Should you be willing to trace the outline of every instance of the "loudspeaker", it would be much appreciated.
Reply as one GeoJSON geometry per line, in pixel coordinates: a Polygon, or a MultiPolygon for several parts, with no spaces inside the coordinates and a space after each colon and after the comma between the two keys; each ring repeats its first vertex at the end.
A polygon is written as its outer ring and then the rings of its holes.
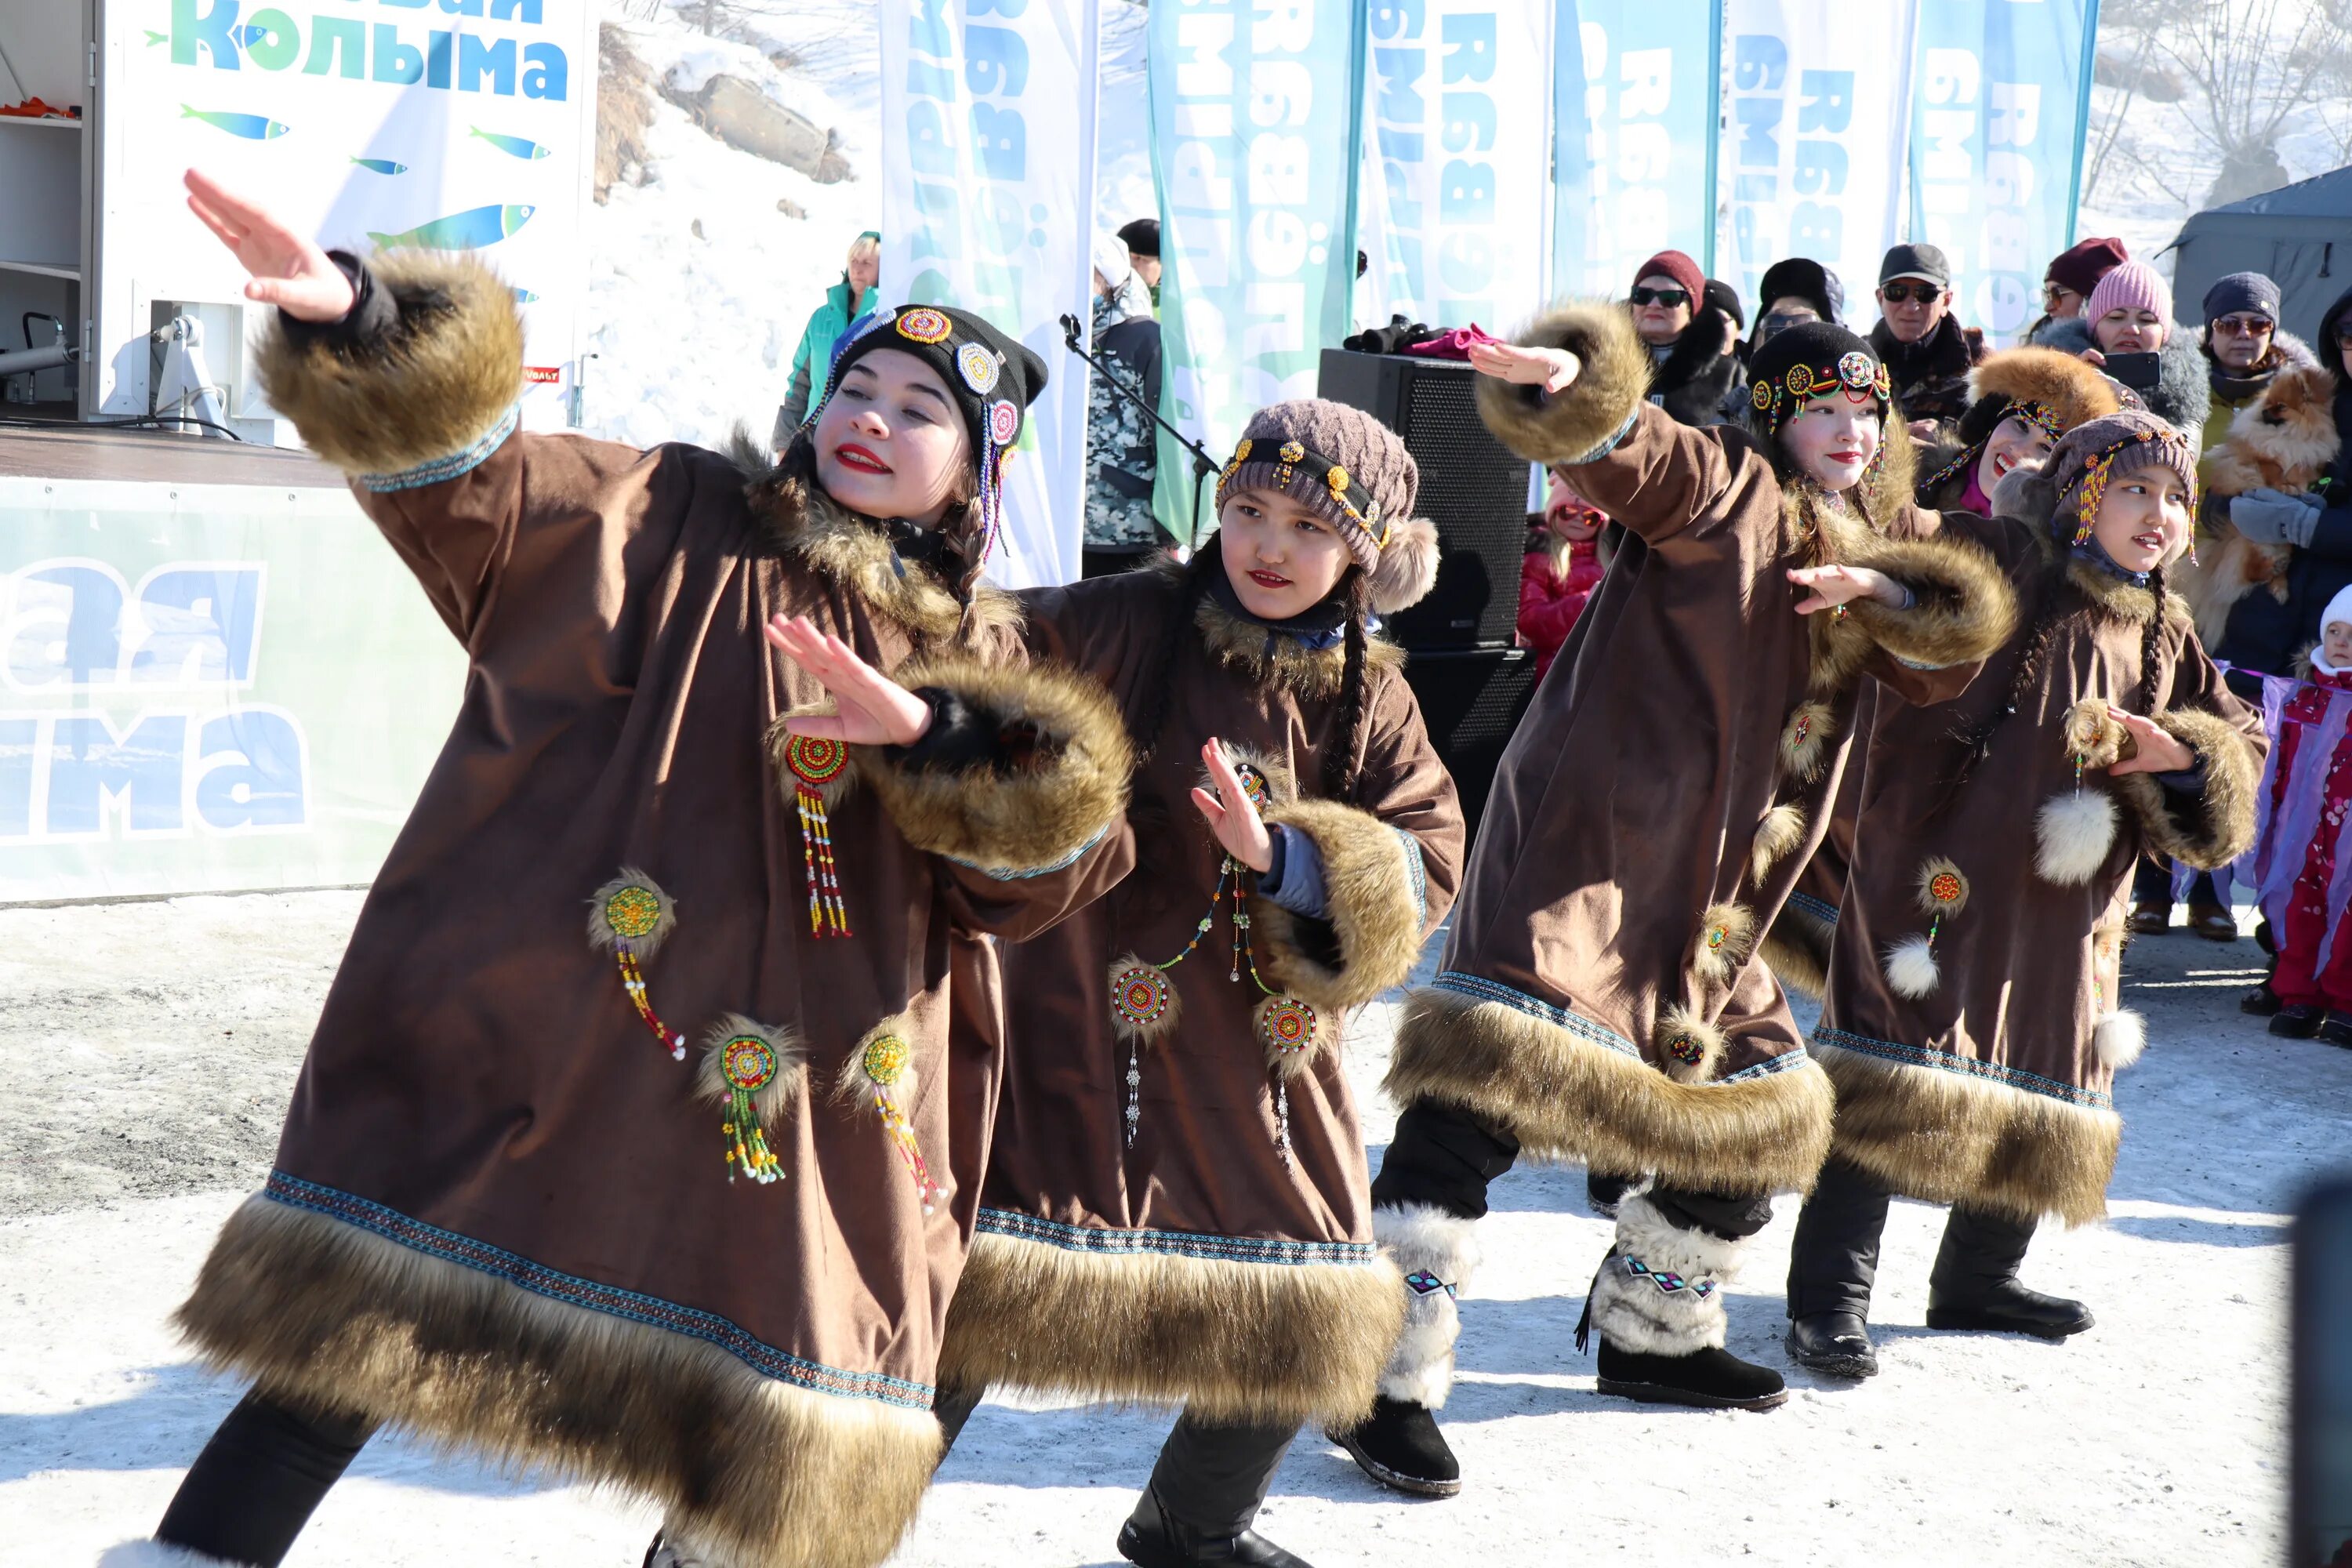
{"type": "Polygon", "coordinates": [[[1525,546],[1530,466],[1503,447],[1482,424],[1475,408],[1475,371],[1465,362],[1325,349],[1321,353],[1318,395],[1370,413],[1397,432],[1420,468],[1419,511],[1436,524],[1442,554],[1436,584],[1423,602],[1388,619],[1384,635],[1410,649],[1503,648],[1513,642],[1525,546]]]}
{"type": "Polygon", "coordinates": [[[1404,677],[1417,697],[1433,746],[1454,778],[1470,837],[1475,837],[1502,752],[1528,706],[1537,684],[1535,653],[1525,647],[1486,649],[1410,651],[1404,677]]]}

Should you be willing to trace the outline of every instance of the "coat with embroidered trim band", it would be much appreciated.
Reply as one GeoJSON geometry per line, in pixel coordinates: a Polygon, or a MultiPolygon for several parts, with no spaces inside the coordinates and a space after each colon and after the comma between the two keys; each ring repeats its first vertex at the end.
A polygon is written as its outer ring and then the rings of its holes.
{"type": "MultiPolygon", "coordinates": [[[[454,731],[372,889],[313,1037],[268,1187],[229,1220],[178,1320],[206,1361],[278,1399],[353,1412],[525,1466],[618,1487],[662,1504],[676,1533],[732,1563],[773,1568],[879,1563],[909,1523],[940,1448],[930,1408],[936,1349],[975,1212],[1000,1047],[961,1017],[997,986],[991,935],[1030,936],[1111,886],[1133,863],[1123,812],[1132,752],[1099,686],[1026,658],[1013,602],[927,563],[926,542],[842,510],[811,479],[680,443],[650,449],[516,431],[521,338],[509,291],[478,262],[400,254],[345,266],[360,302],[341,327],[270,333],[260,358],[273,404],[331,460],[468,653],[472,671],[454,731]],[[927,699],[936,719],[915,746],[788,752],[779,719],[826,694],[760,637],[772,615],[803,616],[927,699]]],[[[992,353],[968,319],[921,311],[912,343],[992,353]]]]}

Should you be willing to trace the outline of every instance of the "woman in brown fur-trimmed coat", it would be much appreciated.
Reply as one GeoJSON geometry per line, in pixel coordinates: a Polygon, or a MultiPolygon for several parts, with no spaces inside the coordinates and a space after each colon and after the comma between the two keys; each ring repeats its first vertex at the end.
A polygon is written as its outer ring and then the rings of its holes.
{"type": "Polygon", "coordinates": [[[2263,744],[2260,718],[2227,690],[2163,576],[2189,539],[2197,454],[2181,433],[2148,414],[2131,410],[2084,423],[2059,442],[2046,474],[2023,469],[2000,486],[2000,518],[1979,531],[2012,563],[2028,623],[1962,699],[1930,715],[1887,705],[1875,724],[1823,1013],[1812,1043],[1838,1091],[1832,1156],[1798,1223],[1790,1275],[1790,1353],[1803,1364],[1849,1377],[1875,1372],[1865,1318],[1888,1200],[1895,1194],[1954,1205],[1931,1281],[1928,1327],[2020,1331],[2058,1340],[2092,1325],[2084,1304],[2026,1289],[2016,1271],[2042,1215],[2078,1224],[2100,1217],[2121,1131],[2110,1098],[2114,1074],[2141,1054],[2145,1030],[2117,996],[2124,905],[2135,860],[2149,848],[2206,868],[2231,862],[2251,844],[2263,744]]]}
{"type": "Polygon", "coordinates": [[[1401,440],[1369,415],[1325,401],[1279,403],[1253,416],[1217,489],[1221,529],[1192,561],[1023,595],[1040,651],[1104,679],[1128,715],[1145,762],[1133,786],[1138,871],[1105,900],[1005,954],[1009,1061],[972,1251],[947,1321],[940,1414],[951,1433],[990,1384],[1055,1395],[1182,1405],[1184,1412],[1118,1544],[1138,1563],[1298,1563],[1250,1530],[1275,1469],[1302,1422],[1349,1426],[1365,1414],[1400,1327],[1405,1285],[1374,1242],[1363,1135],[1339,1051],[1346,1016],[1404,979],[1457,884],[1465,832],[1453,783],[1433,749],[1397,650],[1366,625],[1420,599],[1435,575],[1434,529],[1412,515],[1419,476],[1401,440]],[[1264,806],[1240,795],[1232,767],[1253,775],[1264,806]]]}
{"type": "Polygon", "coordinates": [[[256,276],[250,297],[282,307],[260,356],[272,403],[332,463],[467,649],[472,672],[454,732],[373,888],[324,1006],[266,1189],[229,1219],[178,1320],[207,1362],[255,1385],[183,1484],[157,1539],[198,1560],[275,1564],[334,1477],[377,1425],[656,1500],[668,1510],[670,1554],[755,1568],[878,1563],[909,1523],[940,1450],[931,1385],[938,1342],[974,1214],[1000,1047],[957,1015],[996,985],[989,933],[1028,936],[1114,882],[1133,861],[1122,816],[1132,751],[1098,685],[1026,661],[1011,601],[975,589],[995,470],[1044,367],[975,317],[935,309],[888,312],[837,358],[827,401],[773,474],[682,444],[649,450],[516,431],[521,337],[509,290],[478,262],[427,256],[328,257],[251,205],[192,174],[193,205],[256,276]]]}
{"type": "MultiPolygon", "coordinates": [[[[2120,407],[2116,384],[2077,357],[2026,346],[1989,354],[1969,374],[1971,403],[1958,425],[1962,446],[1930,453],[1916,489],[1916,526],[1932,533],[1945,513],[1991,514],[1990,495],[2008,473],[2021,466],[2039,467],[2065,431],[2120,407]]],[[[1817,999],[1822,994],[1835,934],[1836,912],[1851,859],[1854,816],[1858,812],[1875,696],[1866,683],[1857,710],[1853,731],[1861,746],[1845,770],[1824,837],[1760,948],[1781,983],[1817,999]]]]}
{"type": "Polygon", "coordinates": [[[1603,1391],[1641,1399],[1766,1408],[1786,1398],[1779,1375],[1728,1355],[1720,1285],[1770,1213],[1769,1194],[1809,1187],[1828,1142],[1831,1097],[1769,972],[1750,951],[1815,844],[1841,769],[1857,680],[1874,673],[1908,700],[1948,697],[2008,633],[2013,599],[1991,556],[1967,543],[1888,537],[1911,507],[1908,446],[1889,412],[1885,370],[1861,338],[1822,322],[1779,333],[1757,353],[1749,430],[1683,427],[1643,402],[1647,361],[1621,308],[1572,306],[1536,324],[1522,349],[1484,352],[1480,396],[1486,421],[1518,455],[1561,466],[1575,490],[1624,525],[1630,538],[1503,758],[1435,985],[1410,998],[1386,1087],[1404,1111],[1374,1188],[1376,1229],[1420,1286],[1371,1420],[1341,1438],[1376,1479],[1439,1496],[1459,1489],[1458,1468],[1432,1416],[1451,1383],[1456,1289],[1469,1275],[1487,1185],[1525,1151],[1655,1184],[1625,1202],[1589,1303],[1603,1391]]]}

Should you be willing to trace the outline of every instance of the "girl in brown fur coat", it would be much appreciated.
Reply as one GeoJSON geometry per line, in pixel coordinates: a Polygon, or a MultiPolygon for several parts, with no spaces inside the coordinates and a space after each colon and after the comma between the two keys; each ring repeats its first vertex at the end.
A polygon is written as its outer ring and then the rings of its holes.
{"type": "Polygon", "coordinates": [[[1000,466],[1044,367],[976,317],[927,307],[884,313],[837,357],[826,401],[773,474],[685,445],[648,450],[517,431],[521,338],[509,290],[475,261],[409,255],[331,258],[256,206],[193,174],[194,208],[254,275],[247,297],[279,308],[260,355],[271,403],[332,463],[469,653],[470,677],[456,727],[369,896],[324,1006],[267,1187],[229,1219],[178,1320],[207,1362],[254,1386],[196,1462],[158,1532],[183,1561],[275,1564],[344,1464],[382,1422],[491,1458],[617,1487],[666,1507],[678,1555],[748,1568],[856,1568],[891,1553],[940,1453],[930,1386],[943,1321],[973,1218],[1000,1047],[961,1017],[998,985],[987,935],[1028,936],[1099,893],[1132,864],[1122,820],[1131,751],[1100,687],[1025,658],[1010,602],[976,587],[1000,466]]]}
{"type": "Polygon", "coordinates": [[[2087,1308],[2023,1288],[2016,1271],[2042,1214],[2076,1225],[2099,1216],[2121,1130],[2111,1098],[2114,1074],[2141,1053],[2143,1025],[2119,1005],[2117,962],[2131,867],[2149,848],[2203,868],[2227,864],[2250,845],[2263,742],[2259,717],[2228,691],[2165,584],[2166,568],[2186,547],[2193,505],[2195,450],[2178,430],[2143,411],[2124,411],[2081,425],[2057,444],[2046,477],[2025,469],[2000,486],[2000,520],[1951,519],[1988,540],[2016,575],[2028,623],[1960,700],[1931,714],[1886,705],[1874,725],[1815,1051],[1838,1090],[1831,1157],[1799,1220],[1789,1278],[1790,1352],[1806,1366],[1855,1377],[1876,1370],[1865,1321],[1887,1202],[1895,1194],[1954,1205],[1932,1278],[1927,1326],[2065,1337],[2092,1325],[2087,1308]]]}
{"type": "Polygon", "coordinates": [[[1458,881],[1463,819],[1394,648],[1371,626],[1423,596],[1436,570],[1433,528],[1414,515],[1418,470],[1396,436],[1367,414],[1318,399],[1280,403],[1254,416],[1217,488],[1221,529],[1192,561],[1024,595],[1039,650],[1104,679],[1126,712],[1143,758],[1133,790],[1139,870],[1107,899],[1005,955],[1009,1061],[971,1254],[948,1319],[940,1413],[951,1433],[990,1384],[1052,1395],[1181,1405],[1184,1411],[1118,1545],[1135,1563],[1303,1564],[1250,1530],[1275,1468],[1302,1422],[1348,1426],[1366,1413],[1399,1328],[1406,1284],[1375,1243],[1362,1132],[1339,1048],[1347,1015],[1404,978],[1458,881]]]}

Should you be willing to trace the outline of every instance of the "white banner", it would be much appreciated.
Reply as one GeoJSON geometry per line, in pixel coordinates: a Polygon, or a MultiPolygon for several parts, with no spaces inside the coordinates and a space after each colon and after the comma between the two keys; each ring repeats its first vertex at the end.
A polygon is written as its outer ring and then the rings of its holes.
{"type": "Polygon", "coordinates": [[[1900,236],[1903,167],[1907,145],[1916,0],[1728,0],[1726,9],[1727,77],[1719,167],[1723,224],[1717,247],[1717,272],[1757,309],[1761,275],[1775,259],[1801,255],[1826,264],[1844,285],[1849,324],[1865,328],[1875,316],[1870,301],[1883,254],[1900,236]]]}
{"type": "Polygon", "coordinates": [[[1553,0],[1406,0],[1371,6],[1364,87],[1365,170],[1359,206],[1359,242],[1370,259],[1356,309],[1359,321],[1383,324],[1392,312],[1444,329],[1475,322],[1504,335],[1542,308],[1550,241],[1551,141],[1544,118],[1551,100],[1553,0]]]}
{"type": "Polygon", "coordinates": [[[1086,365],[1065,350],[1059,317],[1089,318],[1098,33],[1097,0],[881,0],[883,272],[887,304],[940,303],[975,311],[1037,353],[1050,372],[1004,478],[1005,527],[987,574],[1011,587],[1075,581],[1080,574],[1087,382],[1086,365]]]}

